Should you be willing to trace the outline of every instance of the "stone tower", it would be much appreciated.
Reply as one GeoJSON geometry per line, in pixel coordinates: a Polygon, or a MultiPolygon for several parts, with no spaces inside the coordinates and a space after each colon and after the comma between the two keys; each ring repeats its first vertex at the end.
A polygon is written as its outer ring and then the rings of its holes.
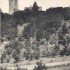
{"type": "Polygon", "coordinates": [[[9,0],[9,14],[11,14],[17,11],[18,9],[18,7],[17,0],[9,0]]]}

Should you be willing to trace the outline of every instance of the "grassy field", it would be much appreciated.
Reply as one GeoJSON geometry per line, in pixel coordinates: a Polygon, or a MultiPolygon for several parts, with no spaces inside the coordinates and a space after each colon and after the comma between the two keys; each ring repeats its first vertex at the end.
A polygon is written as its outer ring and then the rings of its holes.
{"type": "Polygon", "coordinates": [[[36,66],[36,62],[39,62],[41,60],[43,64],[44,64],[49,67],[47,70],[70,70],[70,56],[67,57],[66,55],[65,57],[61,57],[49,58],[42,58],[39,60],[27,61],[16,63],[4,63],[0,64],[1,67],[7,67],[8,70],[14,70],[16,67],[17,64],[21,69],[26,68],[29,70],[34,70],[32,69],[36,66]]]}
{"type": "Polygon", "coordinates": [[[65,65],[67,66],[64,65],[62,66],[58,66],[49,68],[46,70],[70,70],[70,65],[65,65]]]}

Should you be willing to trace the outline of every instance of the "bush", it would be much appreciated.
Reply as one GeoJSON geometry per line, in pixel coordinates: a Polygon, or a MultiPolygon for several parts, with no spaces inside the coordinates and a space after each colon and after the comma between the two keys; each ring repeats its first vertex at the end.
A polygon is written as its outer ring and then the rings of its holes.
{"type": "Polygon", "coordinates": [[[37,68],[35,65],[35,68],[32,70],[47,70],[47,66],[44,65],[40,62],[38,62],[37,64],[37,68]]]}

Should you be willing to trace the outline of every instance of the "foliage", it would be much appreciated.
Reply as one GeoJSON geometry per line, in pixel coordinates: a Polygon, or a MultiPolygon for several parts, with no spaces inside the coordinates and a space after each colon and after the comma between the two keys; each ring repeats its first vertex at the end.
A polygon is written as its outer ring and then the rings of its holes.
{"type": "Polygon", "coordinates": [[[35,68],[32,70],[47,70],[47,66],[44,65],[40,62],[38,62],[37,64],[37,68],[35,65],[35,68]]]}
{"type": "MultiPolygon", "coordinates": [[[[13,15],[10,15],[6,13],[1,13],[2,15],[2,28],[1,26],[2,33],[2,37],[10,38],[11,39],[6,39],[10,41],[10,44],[6,46],[5,47],[5,52],[3,53],[1,59],[2,57],[2,63],[3,61],[4,63],[3,58],[6,59],[8,54],[8,58],[10,56],[15,59],[15,63],[16,62],[20,61],[21,51],[22,51],[22,59],[26,58],[24,59],[28,60],[37,59],[37,60],[42,57],[53,56],[51,55],[56,56],[60,54],[61,55],[70,55],[70,50],[69,46],[70,40],[70,32],[69,34],[70,27],[67,27],[67,24],[70,23],[70,21],[66,21],[69,20],[70,20],[70,8],[56,7],[58,8],[50,8],[45,11],[38,11],[38,7],[39,8],[36,2],[33,4],[32,11],[31,10],[27,10],[26,12],[26,10],[14,12],[13,15]],[[23,33],[22,32],[23,36],[22,35],[21,39],[24,38],[24,40],[20,40],[19,41],[20,35],[19,38],[17,37],[18,35],[17,26],[19,25],[17,24],[22,25],[27,23],[29,23],[29,25],[25,27],[23,33]],[[60,50],[60,46],[59,46],[61,43],[64,47],[63,50],[60,50]],[[59,38],[58,39],[58,43],[59,45],[56,46],[56,43],[57,39],[55,37],[59,38]],[[51,36],[52,38],[52,44],[51,41],[51,36]],[[50,49],[49,46],[53,48],[50,49]],[[19,39],[16,41],[16,38],[19,39]],[[43,40],[45,39],[45,41],[41,41],[43,40]],[[23,52],[22,50],[23,48],[24,50],[23,52]],[[64,20],[65,22],[65,23],[63,22],[64,20]],[[43,48],[41,47],[42,45],[43,47],[43,48]],[[67,35],[69,36],[66,36],[67,35]],[[54,50],[51,50],[52,49],[54,50]],[[42,50],[44,51],[41,51],[42,50]]],[[[37,70],[41,70],[38,68],[43,68],[43,66],[42,65],[38,65],[37,70]]]]}

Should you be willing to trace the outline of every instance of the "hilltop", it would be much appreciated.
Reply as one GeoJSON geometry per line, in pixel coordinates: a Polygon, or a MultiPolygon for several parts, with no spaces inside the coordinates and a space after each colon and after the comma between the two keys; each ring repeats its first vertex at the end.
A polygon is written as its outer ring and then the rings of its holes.
{"type": "Polygon", "coordinates": [[[4,41],[9,41],[10,43],[5,46],[5,50],[3,50],[4,52],[2,54],[2,62],[11,62],[11,58],[12,60],[12,62],[18,62],[24,60],[28,60],[37,59],[37,60],[42,57],[53,57],[58,55],[63,56],[65,55],[68,56],[70,55],[70,8],[68,7],[62,8],[64,7],[50,8],[45,11],[39,10],[38,9],[38,5],[34,4],[32,8],[32,10],[28,9],[22,10],[24,11],[19,11],[15,12],[11,15],[10,15],[6,13],[1,13],[2,15],[2,28],[1,26],[2,34],[2,43],[4,43],[4,41]]]}

